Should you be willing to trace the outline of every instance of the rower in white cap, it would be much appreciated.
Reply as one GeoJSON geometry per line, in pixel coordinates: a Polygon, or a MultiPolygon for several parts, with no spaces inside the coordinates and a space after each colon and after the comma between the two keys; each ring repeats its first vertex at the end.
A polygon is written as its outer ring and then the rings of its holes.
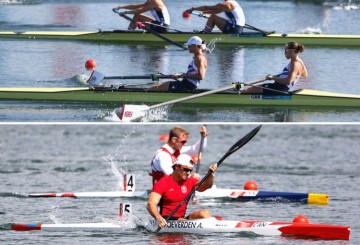
{"type": "Polygon", "coordinates": [[[193,59],[188,66],[187,72],[180,75],[176,75],[175,74],[173,78],[177,81],[170,81],[159,84],[149,88],[147,91],[157,91],[180,92],[194,92],[199,85],[201,80],[204,80],[207,67],[207,60],[203,53],[203,50],[206,50],[206,46],[205,42],[201,38],[197,36],[192,36],[184,46],[188,47],[189,52],[194,54],[193,59]],[[178,78],[182,78],[182,80],[178,80],[178,78]]]}

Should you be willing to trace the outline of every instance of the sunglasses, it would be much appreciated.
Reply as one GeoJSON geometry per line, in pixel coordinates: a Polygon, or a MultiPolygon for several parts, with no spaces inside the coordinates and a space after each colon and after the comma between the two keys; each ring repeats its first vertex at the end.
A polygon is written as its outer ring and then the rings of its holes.
{"type": "Polygon", "coordinates": [[[190,173],[194,170],[189,168],[185,167],[184,167],[180,165],[180,168],[184,171],[188,173],[190,173]]]}
{"type": "MultiPolygon", "coordinates": [[[[184,144],[188,143],[187,142],[187,140],[177,140],[177,142],[184,144]]],[[[176,136],[176,138],[177,138],[177,137],[176,136]]]]}

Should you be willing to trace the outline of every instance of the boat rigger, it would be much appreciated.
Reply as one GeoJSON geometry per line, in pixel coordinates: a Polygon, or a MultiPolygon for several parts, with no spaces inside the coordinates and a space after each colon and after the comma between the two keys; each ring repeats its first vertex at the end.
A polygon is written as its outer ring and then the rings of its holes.
{"type": "MultiPolygon", "coordinates": [[[[240,35],[216,33],[216,32],[207,34],[191,32],[169,32],[160,34],[164,37],[178,43],[184,43],[192,36],[197,35],[199,36],[208,43],[212,40],[216,40],[216,45],[282,45],[290,41],[296,41],[304,45],[313,45],[322,47],[327,46],[352,47],[360,47],[360,35],[346,35],[324,34],[275,34],[264,35],[263,33],[253,32],[246,32],[240,35]]],[[[22,39],[33,40],[62,40],[83,41],[106,42],[129,44],[139,43],[144,44],[166,44],[166,41],[150,33],[142,31],[138,31],[130,32],[125,30],[103,31],[97,31],[99,32],[61,31],[40,31],[18,32],[0,32],[0,38],[22,39]]]]}

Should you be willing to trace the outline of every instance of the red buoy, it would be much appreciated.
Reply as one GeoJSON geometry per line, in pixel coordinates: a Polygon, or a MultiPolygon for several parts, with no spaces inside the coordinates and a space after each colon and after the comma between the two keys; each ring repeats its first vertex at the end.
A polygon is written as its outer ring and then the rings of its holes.
{"type": "Polygon", "coordinates": [[[160,141],[167,142],[169,138],[169,135],[165,133],[160,136],[160,141]]]}
{"type": "Polygon", "coordinates": [[[256,182],[252,180],[250,180],[245,183],[244,188],[246,190],[258,190],[258,186],[256,182]]]}
{"type": "Polygon", "coordinates": [[[301,214],[297,216],[293,219],[293,222],[298,223],[309,223],[309,222],[308,218],[304,215],[301,214]]]}
{"type": "Polygon", "coordinates": [[[191,156],[192,159],[195,164],[197,164],[199,160],[198,155],[199,154],[195,154],[191,156]]]}
{"type": "Polygon", "coordinates": [[[191,14],[185,11],[182,13],[183,18],[190,18],[191,16],[191,14]]]}
{"type": "Polygon", "coordinates": [[[90,59],[88,60],[87,60],[85,64],[85,68],[90,71],[91,70],[95,70],[96,66],[96,62],[94,60],[90,59]]]}

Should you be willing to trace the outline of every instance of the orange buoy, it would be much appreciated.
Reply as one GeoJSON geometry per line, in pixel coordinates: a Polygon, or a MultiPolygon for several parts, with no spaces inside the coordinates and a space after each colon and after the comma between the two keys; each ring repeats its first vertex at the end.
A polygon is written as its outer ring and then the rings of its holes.
{"type": "Polygon", "coordinates": [[[295,223],[309,223],[309,222],[308,218],[304,215],[301,214],[297,216],[293,219],[294,224],[295,223]]]}
{"type": "Polygon", "coordinates": [[[258,186],[256,182],[252,180],[250,180],[245,183],[244,188],[246,190],[258,190],[258,186]]]}
{"type": "Polygon", "coordinates": [[[90,59],[88,60],[87,60],[85,64],[85,68],[88,70],[95,70],[96,66],[96,62],[94,60],[90,59]]]}
{"type": "Polygon", "coordinates": [[[195,154],[191,156],[192,159],[195,164],[197,164],[199,160],[198,155],[199,154],[195,154]]]}
{"type": "Polygon", "coordinates": [[[160,136],[160,141],[167,142],[169,138],[169,135],[165,133],[160,136]]]}

